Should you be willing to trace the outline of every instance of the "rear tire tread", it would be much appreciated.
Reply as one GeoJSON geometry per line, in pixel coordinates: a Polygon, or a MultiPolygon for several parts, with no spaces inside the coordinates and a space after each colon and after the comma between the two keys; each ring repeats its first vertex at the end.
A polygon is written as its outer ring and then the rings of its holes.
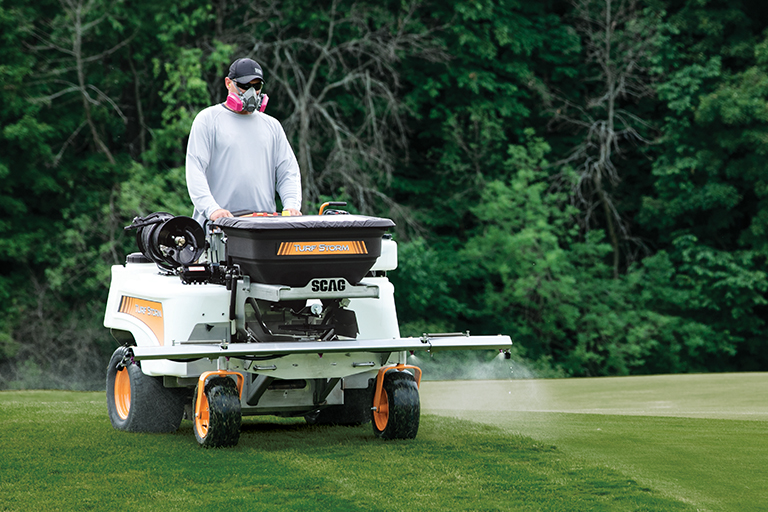
{"type": "Polygon", "coordinates": [[[131,363],[121,369],[117,368],[128,352],[128,347],[119,347],[113,354],[108,365],[106,382],[108,414],[114,429],[130,432],[161,433],[175,432],[179,427],[183,416],[184,404],[179,395],[173,390],[164,387],[161,378],[145,375],[137,363],[131,363]],[[119,371],[127,371],[130,384],[130,404],[127,417],[123,419],[118,412],[115,395],[115,381],[119,371]]]}

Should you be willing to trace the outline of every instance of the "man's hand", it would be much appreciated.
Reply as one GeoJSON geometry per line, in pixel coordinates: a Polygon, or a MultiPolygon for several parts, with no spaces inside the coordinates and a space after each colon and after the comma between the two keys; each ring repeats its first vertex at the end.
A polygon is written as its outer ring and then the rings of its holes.
{"type": "Polygon", "coordinates": [[[302,214],[299,210],[291,208],[288,208],[284,210],[289,212],[291,216],[301,216],[302,214]]]}
{"type": "Polygon", "coordinates": [[[210,217],[210,221],[214,221],[219,218],[226,217],[233,217],[232,213],[225,209],[218,209],[213,212],[210,217]]]}

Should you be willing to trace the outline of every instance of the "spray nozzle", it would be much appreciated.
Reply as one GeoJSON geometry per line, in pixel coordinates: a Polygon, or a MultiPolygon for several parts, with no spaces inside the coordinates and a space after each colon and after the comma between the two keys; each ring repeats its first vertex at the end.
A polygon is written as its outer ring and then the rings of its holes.
{"type": "Polygon", "coordinates": [[[503,354],[504,358],[508,360],[511,359],[511,353],[509,350],[505,350],[501,349],[500,352],[501,353],[503,354]]]}

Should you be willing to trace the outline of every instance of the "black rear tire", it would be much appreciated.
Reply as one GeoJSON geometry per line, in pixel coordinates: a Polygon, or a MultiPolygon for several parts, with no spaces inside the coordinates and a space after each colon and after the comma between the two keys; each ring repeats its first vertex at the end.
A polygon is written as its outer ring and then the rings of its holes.
{"type": "Polygon", "coordinates": [[[164,433],[176,431],[179,427],[183,416],[184,408],[183,402],[175,391],[164,387],[161,378],[145,375],[137,363],[130,361],[123,363],[130,350],[126,347],[120,347],[112,354],[107,370],[106,384],[108,413],[113,427],[118,430],[133,432],[164,433]]]}
{"type": "MultiPolygon", "coordinates": [[[[202,446],[208,448],[229,447],[237,445],[239,441],[242,416],[240,399],[236,384],[232,379],[225,377],[212,377],[206,382],[201,407],[201,417],[196,417],[194,423],[194,430],[197,441],[202,446]]],[[[195,401],[197,398],[197,391],[195,391],[195,401]]]]}
{"type": "Polygon", "coordinates": [[[420,417],[420,404],[418,388],[413,375],[406,371],[389,370],[384,376],[382,399],[382,404],[373,404],[378,406],[378,411],[372,411],[372,424],[374,433],[377,437],[388,440],[399,439],[414,439],[418,432],[420,417]]]}
{"type": "Polygon", "coordinates": [[[350,389],[344,390],[344,404],[340,405],[332,405],[314,412],[305,416],[305,419],[309,425],[357,426],[368,423],[371,419],[371,405],[373,401],[375,387],[372,383],[367,389],[350,389]]]}

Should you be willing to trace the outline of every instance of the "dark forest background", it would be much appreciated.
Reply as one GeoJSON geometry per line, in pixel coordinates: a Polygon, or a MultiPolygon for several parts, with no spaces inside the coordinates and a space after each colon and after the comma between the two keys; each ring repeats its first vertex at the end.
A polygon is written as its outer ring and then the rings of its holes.
{"type": "Polygon", "coordinates": [[[351,211],[394,218],[401,267],[392,273],[403,335],[464,330],[513,337],[515,359],[545,377],[768,370],[768,301],[768,4],[760,0],[461,0],[457,1],[143,0],[0,0],[0,388],[41,387],[95,388],[102,385],[103,367],[116,344],[101,324],[111,267],[136,250],[133,235],[122,230],[134,216],[160,211],[191,215],[183,169],[187,134],[196,112],[225,98],[223,80],[231,60],[248,55],[263,64],[270,113],[283,123],[303,170],[304,213],[313,213],[324,200],[348,200],[351,211]]]}

